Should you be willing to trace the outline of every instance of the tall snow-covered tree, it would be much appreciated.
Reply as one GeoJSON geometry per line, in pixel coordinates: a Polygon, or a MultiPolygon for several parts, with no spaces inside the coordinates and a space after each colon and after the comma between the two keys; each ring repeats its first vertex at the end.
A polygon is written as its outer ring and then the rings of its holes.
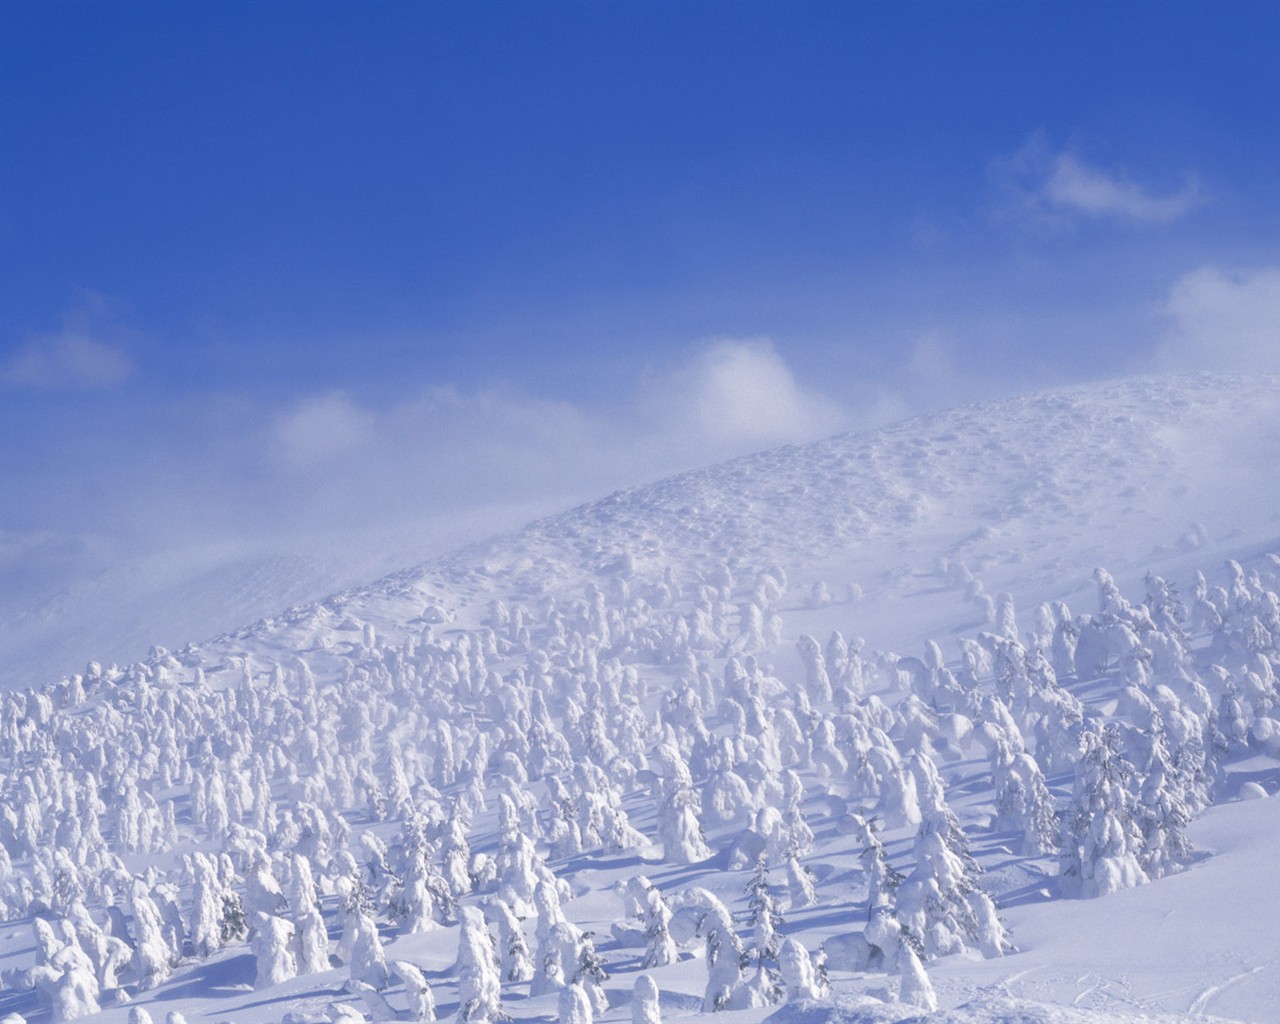
{"type": "Polygon", "coordinates": [[[256,959],[256,974],[254,987],[260,989],[276,985],[295,977],[298,972],[297,962],[292,948],[295,932],[294,925],[282,918],[258,912],[255,917],[253,938],[250,944],[256,959]]]}
{"type": "Polygon", "coordinates": [[[662,1024],[658,988],[656,984],[648,974],[640,974],[634,984],[631,1005],[631,1014],[632,1024],[662,1024]]]}
{"type": "Polygon", "coordinates": [[[1142,836],[1135,819],[1135,799],[1131,789],[1133,774],[1132,766],[1121,756],[1119,732],[1111,725],[1098,732],[1089,732],[1084,735],[1085,750],[1077,768],[1072,804],[1064,816],[1059,868],[1059,889],[1067,897],[1095,897],[1141,884],[1148,880],[1139,859],[1142,848],[1142,836]]]}
{"type": "Polygon", "coordinates": [[[501,1005],[501,983],[498,960],[481,911],[475,907],[467,906],[462,909],[460,940],[457,964],[459,995],[458,1024],[497,1024],[509,1020],[501,1005]]]}

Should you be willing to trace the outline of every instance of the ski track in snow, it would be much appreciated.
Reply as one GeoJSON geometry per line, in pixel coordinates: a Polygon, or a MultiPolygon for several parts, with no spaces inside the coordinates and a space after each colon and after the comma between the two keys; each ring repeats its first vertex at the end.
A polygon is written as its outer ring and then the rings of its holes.
{"type": "Polygon", "coordinates": [[[1248,970],[1229,977],[1219,984],[1209,986],[1194,999],[1188,1009],[1189,1014],[1203,1015],[1211,1002],[1227,989],[1240,982],[1267,969],[1267,964],[1256,966],[1248,970]]]}

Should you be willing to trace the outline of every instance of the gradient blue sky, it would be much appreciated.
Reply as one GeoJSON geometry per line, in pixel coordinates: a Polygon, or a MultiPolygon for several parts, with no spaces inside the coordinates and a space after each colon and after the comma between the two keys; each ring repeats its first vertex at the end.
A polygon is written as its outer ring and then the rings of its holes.
{"type": "Polygon", "coordinates": [[[1271,366],[1280,302],[1280,6],[1235,4],[184,4],[2,4],[0,8],[0,481],[0,565],[54,545],[73,564],[91,537],[102,552],[218,538],[354,529],[497,502],[569,500],[746,449],[1033,387],[1181,366],[1271,366]]]}

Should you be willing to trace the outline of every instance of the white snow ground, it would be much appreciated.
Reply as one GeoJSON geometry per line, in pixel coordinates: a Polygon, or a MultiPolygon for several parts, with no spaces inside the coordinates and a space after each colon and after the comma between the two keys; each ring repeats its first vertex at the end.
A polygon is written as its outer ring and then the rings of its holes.
{"type": "MultiPolygon", "coordinates": [[[[866,650],[918,655],[931,638],[954,667],[960,639],[990,628],[980,604],[966,597],[966,579],[980,580],[987,594],[1012,593],[1024,632],[1038,603],[1065,599],[1075,614],[1097,611],[1093,569],[1105,566],[1135,603],[1148,570],[1175,581],[1187,596],[1197,567],[1218,584],[1227,557],[1266,571],[1265,554],[1280,550],[1280,379],[1201,376],[1112,383],[954,410],[878,431],[774,450],[620,493],[327,600],[270,616],[250,627],[186,648],[152,685],[187,687],[200,667],[215,687],[237,686],[247,653],[261,681],[275,663],[290,671],[302,655],[322,685],[340,683],[344,664],[366,657],[368,625],[382,648],[395,648],[430,625],[441,640],[480,628],[494,598],[533,609],[549,595],[567,608],[592,582],[607,590],[621,580],[649,595],[668,569],[676,585],[676,608],[688,606],[690,587],[726,562],[736,579],[733,614],[760,570],[780,565],[790,578],[780,609],[784,637],[759,658],[789,689],[804,685],[795,639],[809,633],[824,643],[833,628],[867,640],[866,650]],[[831,601],[810,599],[816,583],[825,584],[831,601]]],[[[1280,903],[1271,870],[1280,841],[1280,801],[1235,799],[1247,780],[1273,795],[1280,787],[1278,762],[1259,754],[1235,759],[1217,804],[1191,825],[1195,859],[1186,869],[1137,888],[1091,900],[1057,899],[1054,860],[1019,858],[989,827],[980,780],[987,768],[981,750],[942,765],[947,787],[1019,951],[995,960],[962,953],[926,964],[943,1008],[933,1015],[880,999],[892,988],[888,976],[832,970],[834,997],[823,1003],[723,1012],[722,1021],[945,1021],[957,1024],[1225,1019],[1280,1021],[1280,903]]],[[[341,990],[349,972],[341,967],[253,992],[254,963],[242,942],[204,961],[188,956],[164,985],[86,1019],[124,1022],[132,1005],[197,1021],[277,1021],[290,1012],[319,1021],[330,1004],[360,1002],[341,990]]],[[[578,895],[564,907],[570,919],[595,931],[610,970],[608,1020],[628,1020],[638,952],[605,939],[623,913],[614,885],[643,871],[668,895],[695,884],[715,890],[740,911],[747,872],[725,870],[719,858],[685,867],[663,862],[659,846],[629,856],[593,851],[549,862],[578,895]]],[[[787,915],[785,931],[813,949],[825,939],[862,930],[866,917],[856,851],[808,775],[807,815],[818,845],[804,860],[819,876],[819,904],[787,915]]],[[[445,1014],[456,1012],[457,926],[406,936],[382,919],[389,956],[422,966],[445,1014]]],[[[697,1020],[706,970],[696,944],[679,963],[651,971],[662,991],[664,1020],[697,1020]]],[[[30,916],[21,914],[0,926],[0,955],[7,980],[34,961],[30,916]]],[[[505,1009],[519,1020],[556,1019],[555,996],[529,997],[525,983],[504,990],[505,1009]]],[[[681,663],[638,665],[650,702],[680,676],[681,663]]],[[[624,802],[637,828],[654,838],[655,823],[643,785],[630,785],[624,802]]],[[[33,994],[5,985],[0,1010],[47,1020],[33,994]]],[[[904,871],[912,864],[910,829],[886,834],[890,857],[904,871]]],[[[1090,706],[1109,711],[1114,690],[1068,682],[1090,706]]],[[[175,851],[127,860],[131,869],[172,866],[175,851]]],[[[475,848],[493,836],[493,805],[476,824],[475,848]]],[[[708,829],[711,849],[723,852],[738,829],[708,829]]],[[[180,812],[182,842],[212,848],[180,812]]],[[[723,671],[723,650],[697,656],[713,674],[723,671]]],[[[354,807],[347,816],[358,835],[367,821],[354,807]]],[[[1070,777],[1051,781],[1060,800],[1070,789],[1070,777]]],[[[331,929],[336,927],[336,899],[324,903],[331,929]]],[[[405,997],[394,987],[387,997],[399,1009],[405,997]]]]}

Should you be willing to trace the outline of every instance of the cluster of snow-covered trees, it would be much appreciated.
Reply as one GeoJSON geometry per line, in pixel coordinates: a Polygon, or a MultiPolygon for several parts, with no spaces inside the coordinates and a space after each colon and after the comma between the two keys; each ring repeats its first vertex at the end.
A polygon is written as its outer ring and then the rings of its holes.
{"type": "MultiPolygon", "coordinates": [[[[438,999],[420,965],[387,956],[389,938],[442,928],[457,929],[458,957],[449,987],[459,1021],[500,1021],[512,985],[534,996],[556,992],[561,1020],[589,1021],[607,1007],[608,957],[634,958],[642,971],[630,996],[636,1020],[657,1021],[662,969],[692,955],[705,962],[705,1011],[823,997],[829,970],[889,972],[902,1001],[933,1006],[926,963],[967,949],[994,958],[1012,949],[972,845],[993,836],[1027,858],[1056,858],[1063,896],[1099,896],[1176,870],[1189,859],[1185,825],[1210,801],[1226,760],[1250,748],[1280,757],[1280,602],[1275,558],[1257,573],[1231,562],[1222,587],[1199,580],[1187,604],[1165,580],[1148,576],[1144,599],[1132,604],[1100,569],[1097,611],[1075,617],[1062,603],[1042,605],[1023,623],[1007,594],[982,602],[992,629],[962,641],[953,661],[933,642],[917,657],[867,651],[861,639],[798,637],[798,674],[777,677],[761,657],[781,642],[782,569],[747,574],[724,565],[685,581],[671,568],[648,583],[622,573],[568,601],[493,602],[479,627],[441,631],[439,608],[385,640],[371,624],[326,629],[304,649],[233,649],[231,641],[152,657],[126,669],[90,665],[84,674],[0,700],[0,917],[33,921],[36,966],[4,973],[6,984],[31,990],[58,1022],[161,986],[188,964],[247,947],[261,988],[340,968],[353,999],[374,1019],[435,1020],[438,999]],[[642,874],[627,881],[606,951],[571,916],[573,864],[630,851],[725,882],[661,890],[642,874]],[[833,839],[861,869],[857,891],[815,884],[813,815],[834,819],[833,839]],[[948,799],[946,778],[953,764],[985,765],[989,787],[960,811],[948,799]],[[806,949],[789,927],[816,909],[842,923],[823,948],[806,949]]],[[[986,597],[967,570],[943,568],[973,599],[986,597]]]]}

